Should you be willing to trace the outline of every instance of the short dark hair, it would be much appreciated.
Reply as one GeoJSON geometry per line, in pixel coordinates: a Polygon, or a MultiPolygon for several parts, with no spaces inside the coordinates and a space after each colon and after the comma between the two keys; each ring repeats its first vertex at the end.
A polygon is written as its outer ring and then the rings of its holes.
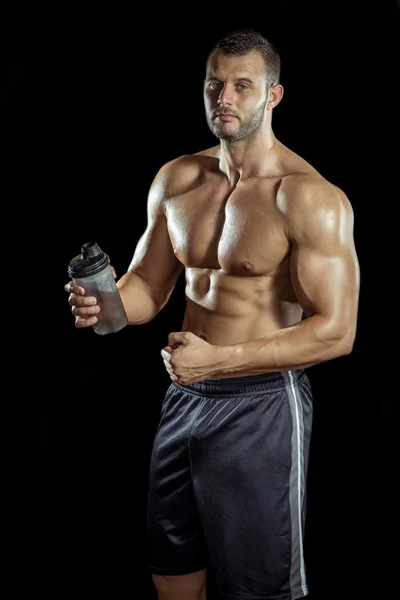
{"type": "Polygon", "coordinates": [[[265,62],[268,88],[280,82],[281,58],[274,44],[257,31],[247,28],[239,28],[231,31],[217,41],[208,54],[208,60],[213,52],[217,51],[223,54],[227,54],[244,55],[250,52],[255,51],[261,54],[265,62]]]}

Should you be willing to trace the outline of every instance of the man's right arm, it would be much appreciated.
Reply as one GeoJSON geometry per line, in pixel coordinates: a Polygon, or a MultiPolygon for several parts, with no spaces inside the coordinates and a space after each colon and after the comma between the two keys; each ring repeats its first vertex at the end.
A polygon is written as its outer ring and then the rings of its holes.
{"type": "Polygon", "coordinates": [[[169,235],[165,210],[165,203],[169,181],[173,167],[173,163],[167,163],[160,170],[153,181],[149,191],[147,206],[147,227],[138,242],[128,270],[117,282],[121,296],[128,318],[129,324],[144,324],[153,319],[165,305],[171,295],[179,276],[183,269],[182,263],[176,258],[169,235]]]}
{"type": "MultiPolygon", "coordinates": [[[[161,168],[152,183],[149,191],[147,207],[147,226],[137,245],[128,270],[117,282],[120,293],[128,318],[129,324],[141,324],[146,323],[153,319],[167,302],[184,267],[174,254],[167,226],[167,221],[165,213],[165,202],[170,192],[179,193],[181,173],[185,173],[185,169],[175,168],[175,161],[171,161],[161,168]],[[171,180],[173,183],[173,188],[171,191],[171,180]]],[[[99,308],[96,304],[96,299],[84,294],[82,288],[70,281],[63,288],[70,293],[68,301],[72,308],[72,312],[75,317],[75,327],[80,328],[92,327],[97,322],[99,308]]]]}

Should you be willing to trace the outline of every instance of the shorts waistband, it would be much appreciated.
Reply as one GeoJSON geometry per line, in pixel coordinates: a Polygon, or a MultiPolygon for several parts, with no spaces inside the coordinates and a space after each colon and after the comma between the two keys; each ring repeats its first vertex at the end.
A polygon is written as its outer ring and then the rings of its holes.
{"type": "Polygon", "coordinates": [[[233,396],[248,394],[261,393],[267,391],[276,391],[285,389],[289,384],[299,384],[305,375],[305,371],[301,369],[284,372],[275,372],[257,375],[246,376],[220,379],[206,379],[200,382],[184,386],[176,383],[171,384],[195,394],[200,395],[216,397],[221,396],[233,396]]]}

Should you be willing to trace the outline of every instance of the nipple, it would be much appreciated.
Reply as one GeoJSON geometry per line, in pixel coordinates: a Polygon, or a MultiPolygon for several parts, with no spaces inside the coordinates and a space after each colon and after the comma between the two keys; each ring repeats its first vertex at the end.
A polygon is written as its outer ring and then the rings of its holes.
{"type": "Polygon", "coordinates": [[[251,263],[247,261],[242,261],[242,263],[241,263],[244,268],[249,271],[254,271],[255,269],[254,265],[251,263]]]}

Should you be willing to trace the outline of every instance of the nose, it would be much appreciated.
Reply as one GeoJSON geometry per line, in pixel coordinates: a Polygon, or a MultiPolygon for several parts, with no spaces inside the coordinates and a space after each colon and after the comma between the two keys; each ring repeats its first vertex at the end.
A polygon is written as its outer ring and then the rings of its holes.
{"type": "Polygon", "coordinates": [[[217,104],[220,105],[224,105],[231,106],[233,103],[232,90],[229,86],[225,85],[224,85],[221,90],[217,100],[217,104]]]}

